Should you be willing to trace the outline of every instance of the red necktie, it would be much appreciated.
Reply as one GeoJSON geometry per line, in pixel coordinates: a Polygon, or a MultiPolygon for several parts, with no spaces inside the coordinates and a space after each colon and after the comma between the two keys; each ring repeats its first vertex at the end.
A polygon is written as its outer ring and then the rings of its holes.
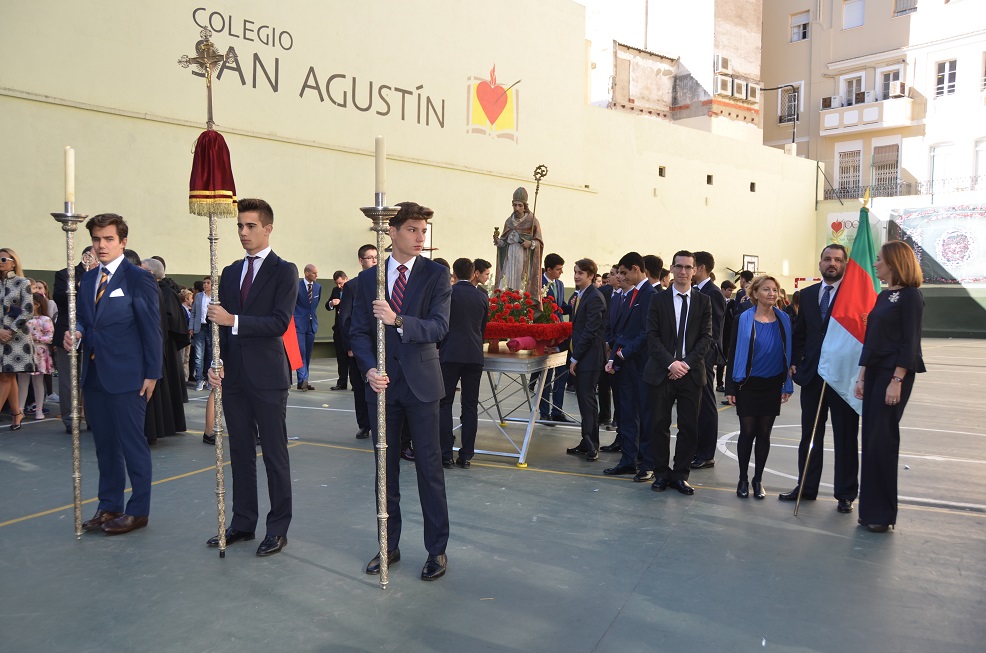
{"type": "Polygon", "coordinates": [[[407,280],[406,273],[408,268],[403,264],[398,266],[399,275],[394,285],[391,298],[391,304],[396,314],[401,312],[403,298],[406,287],[407,280]]]}
{"type": "Polygon", "coordinates": [[[242,283],[240,291],[241,308],[244,306],[254,279],[253,267],[254,261],[259,257],[253,256],[247,256],[248,265],[247,270],[242,283]]]}

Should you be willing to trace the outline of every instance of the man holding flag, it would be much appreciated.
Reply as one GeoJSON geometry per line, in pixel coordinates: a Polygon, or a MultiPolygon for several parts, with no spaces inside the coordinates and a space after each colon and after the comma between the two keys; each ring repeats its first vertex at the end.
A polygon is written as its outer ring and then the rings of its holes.
{"type": "Polygon", "coordinates": [[[853,258],[847,261],[847,250],[840,244],[830,244],[821,251],[819,269],[824,281],[804,289],[801,294],[801,310],[793,331],[792,379],[801,386],[802,434],[798,455],[799,483],[792,491],[778,495],[781,501],[797,501],[800,493],[803,500],[816,500],[823,466],[824,433],[827,416],[831,412],[835,455],[834,490],[839,512],[851,514],[858,491],[858,429],[861,404],[852,394],[865,327],[862,316],[869,311],[876,299],[875,285],[872,281],[874,252],[866,207],[860,213],[860,225],[853,248],[853,258]]]}

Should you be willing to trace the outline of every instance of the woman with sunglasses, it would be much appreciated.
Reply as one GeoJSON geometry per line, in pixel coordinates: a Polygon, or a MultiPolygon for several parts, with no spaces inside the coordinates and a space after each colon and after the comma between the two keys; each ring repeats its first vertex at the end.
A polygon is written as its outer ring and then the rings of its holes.
{"type": "Polygon", "coordinates": [[[30,281],[23,276],[23,269],[15,252],[8,248],[0,248],[0,306],[2,310],[2,320],[0,324],[0,407],[9,400],[12,416],[11,431],[20,430],[23,417],[18,394],[17,373],[35,373],[33,341],[27,324],[33,316],[33,298],[30,281]]]}

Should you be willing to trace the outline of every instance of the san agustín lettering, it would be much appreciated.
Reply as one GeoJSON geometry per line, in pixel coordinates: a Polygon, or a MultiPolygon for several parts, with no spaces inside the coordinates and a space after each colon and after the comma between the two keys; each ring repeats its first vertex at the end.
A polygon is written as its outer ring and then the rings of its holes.
{"type": "Polygon", "coordinates": [[[444,128],[445,116],[445,98],[441,99],[439,105],[429,96],[422,93],[425,85],[418,85],[412,89],[384,84],[375,85],[372,80],[360,82],[356,76],[350,77],[341,73],[331,74],[326,80],[324,86],[319,82],[314,67],[309,67],[305,80],[298,97],[304,98],[307,90],[317,95],[321,103],[327,99],[333,104],[341,108],[352,107],[361,112],[368,112],[376,107],[376,115],[385,116],[398,112],[402,121],[413,120],[419,125],[432,126],[432,119],[439,128],[444,128]]]}

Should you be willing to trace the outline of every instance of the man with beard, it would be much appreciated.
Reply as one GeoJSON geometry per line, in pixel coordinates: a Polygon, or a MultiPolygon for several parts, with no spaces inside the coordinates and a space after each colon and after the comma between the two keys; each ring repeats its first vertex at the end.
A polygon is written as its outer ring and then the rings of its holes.
{"type": "Polygon", "coordinates": [[[802,434],[798,455],[799,485],[789,492],[780,494],[779,499],[783,501],[796,501],[801,490],[803,500],[816,500],[823,462],[823,441],[827,415],[831,411],[835,459],[834,480],[834,495],[838,502],[837,511],[851,514],[858,492],[858,431],[859,415],[817,374],[822,346],[833,304],[836,300],[846,268],[848,258],[846,249],[840,244],[830,244],[822,250],[819,268],[823,281],[802,290],[799,316],[793,327],[793,341],[792,370],[793,380],[801,386],[802,434]],[[809,468],[804,469],[813,430],[815,438],[809,468]]]}

